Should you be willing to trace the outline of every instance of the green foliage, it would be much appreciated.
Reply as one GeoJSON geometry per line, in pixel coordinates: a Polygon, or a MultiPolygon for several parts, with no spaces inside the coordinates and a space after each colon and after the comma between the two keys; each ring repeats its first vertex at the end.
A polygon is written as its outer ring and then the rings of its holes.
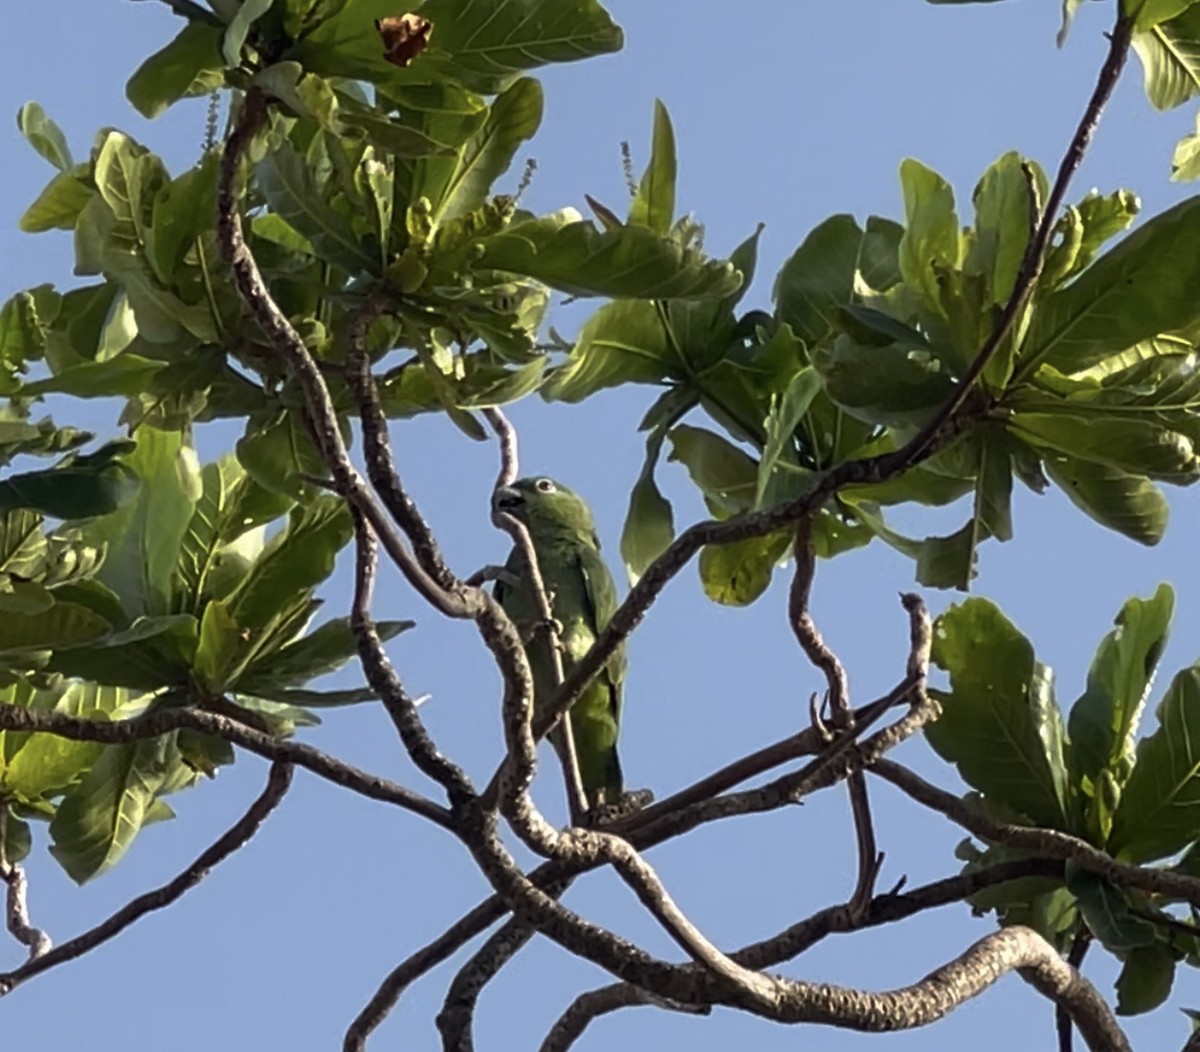
{"type": "MultiPolygon", "coordinates": [[[[724,258],[707,254],[703,229],[677,198],[682,155],[665,103],[654,104],[648,157],[626,207],[529,213],[519,199],[534,169],[512,172],[542,123],[545,92],[532,70],[616,51],[623,35],[597,0],[427,0],[418,10],[433,26],[427,47],[402,66],[388,60],[374,20],[400,13],[392,0],[249,0],[214,4],[132,73],[126,95],[144,117],[218,89],[261,94],[267,113],[247,152],[241,210],[248,246],[277,305],[321,372],[347,443],[355,407],[343,374],[353,322],[366,304],[376,315],[364,343],[386,416],[442,413],[471,438],[487,437],[477,411],[532,395],[572,404],[630,384],[653,387],[643,467],[632,485],[620,552],[635,581],[674,540],[677,516],[657,473],[680,464],[712,519],[761,512],[802,495],[844,463],[895,452],[941,417],[984,346],[996,345],[963,400],[953,439],[899,474],[842,488],[813,513],[813,551],[829,559],[879,539],[909,558],[922,585],[966,590],[980,569],[982,545],[1014,536],[1013,487],[1060,488],[1087,516],[1145,545],[1162,539],[1168,515],[1161,484],[1190,485],[1200,478],[1198,199],[1187,199],[1120,239],[1141,207],[1131,190],[1089,194],[1062,210],[1035,283],[998,342],[995,323],[1029,270],[1030,219],[1047,201],[1048,182],[1037,162],[1006,152],[982,172],[967,203],[941,174],[912,158],[900,164],[900,217],[834,215],[815,225],[770,279],[766,307],[743,303],[757,272],[760,227],[724,258]],[[946,535],[908,537],[887,520],[891,507],[953,505],[960,515],[946,535]],[[555,295],[603,298],[569,343],[544,324],[555,295]]],[[[221,149],[209,149],[181,173],[122,131],[103,129],[80,162],[53,121],[33,102],[18,113],[18,129],[54,172],[19,220],[24,231],[71,231],[78,287],[31,286],[0,305],[0,665],[0,703],[110,722],[180,705],[232,704],[276,736],[319,723],[312,710],[373,701],[367,687],[315,683],[354,657],[357,641],[345,616],[309,628],[352,527],[344,501],[332,495],[299,387],[237,291],[214,228],[221,149]],[[33,402],[46,396],[117,399],[128,434],[85,453],[91,434],[30,416],[33,402]],[[191,444],[194,430],[213,420],[237,421],[236,453],[201,467],[191,444]],[[52,467],[13,463],[19,456],[57,457],[52,467]]],[[[996,818],[1065,831],[1121,858],[1200,872],[1199,798],[1200,666],[1179,671],[1159,705],[1157,728],[1137,744],[1138,724],[1174,609],[1167,586],[1148,599],[1130,599],[1097,651],[1083,693],[1063,718],[1050,671],[999,608],[980,598],[950,607],[938,621],[933,659],[949,678],[929,740],[972,789],[971,805],[996,818]]],[[[3,731],[0,770],[9,860],[29,851],[31,819],[48,820],[53,856],[81,883],[116,864],[145,825],[172,814],[164,799],[234,760],[229,743],[186,731],[113,747],[3,731]]],[[[1117,990],[1121,1012],[1147,1012],[1167,996],[1178,960],[1196,959],[1196,946],[1146,918],[1166,915],[1170,900],[1126,892],[1072,867],[1066,876],[982,891],[973,905],[1038,929],[1062,948],[1085,930],[1124,963],[1117,990]]],[[[1150,103],[1173,108],[1197,93],[1200,5],[1179,0],[1126,0],[1150,103]]],[[[795,540],[789,529],[701,551],[697,572],[712,601],[742,607],[763,595],[795,540]]],[[[1020,855],[997,844],[959,849],[970,870],[1020,855]]],[[[1178,180],[1200,172],[1197,136],[1185,138],[1172,161],[1178,180]]],[[[414,627],[396,620],[376,626],[387,640],[414,627]]],[[[1080,4],[1063,0],[1063,34],[1080,4]]]]}
{"type": "MultiPolygon", "coordinates": [[[[935,692],[943,711],[927,736],[940,755],[954,764],[972,790],[971,804],[993,818],[1051,828],[1076,836],[1119,858],[1144,864],[1186,852],[1177,869],[1193,873],[1200,835],[1195,803],[1200,792],[1200,760],[1192,746],[1200,726],[1200,665],[1179,671],[1157,709],[1158,727],[1138,742],[1138,721],[1169,627],[1174,603],[1172,590],[1163,584],[1150,599],[1129,599],[1116,618],[1116,629],[1102,640],[1088,675],[1087,689],[1072,706],[1066,726],[1053,700],[1051,672],[1037,662],[1031,645],[991,603],[976,598],[948,609],[936,623],[933,662],[949,673],[951,690],[935,692]]],[[[1128,1015],[1153,1010],[1168,995],[1182,950],[1173,940],[1166,898],[1119,888],[1093,873],[1068,866],[1065,884],[1040,882],[1034,892],[1006,887],[979,898],[976,907],[995,910],[1003,923],[1030,923],[1063,949],[1084,929],[1125,964],[1117,985],[1119,1010],[1128,1015]],[[1028,909],[1031,902],[1049,904],[1051,896],[1060,900],[1054,914],[1028,909]],[[1150,923],[1151,916],[1163,916],[1163,924],[1150,923]]],[[[970,869],[1012,857],[1006,848],[991,846],[983,853],[972,847],[959,851],[970,869]]]]}

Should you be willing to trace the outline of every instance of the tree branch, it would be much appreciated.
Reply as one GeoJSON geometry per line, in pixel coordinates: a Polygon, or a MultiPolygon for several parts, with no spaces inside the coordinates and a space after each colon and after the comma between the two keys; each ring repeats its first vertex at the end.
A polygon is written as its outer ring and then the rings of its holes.
{"type": "Polygon", "coordinates": [[[250,840],[287,792],[292,778],[292,765],[277,760],[271,767],[266,787],[241,818],[190,865],[171,881],[134,899],[96,927],[50,950],[7,973],[0,973],[0,995],[9,993],[18,985],[57,965],[77,958],[116,936],[146,914],[169,906],[198,884],[219,864],[250,840]]]}
{"type": "Polygon", "coordinates": [[[268,99],[258,88],[251,88],[243,97],[241,111],[227,140],[221,158],[217,191],[217,233],[222,255],[232,272],[235,285],[254,318],[302,388],[314,439],[340,493],[363,513],[407,580],[433,607],[451,618],[471,617],[472,604],[464,594],[449,591],[429,576],[395,535],[385,514],[375,502],[350,460],[339,426],[337,414],[321,371],[292,325],[276,304],[245,241],[240,211],[240,169],[251,143],[266,121],[268,99]]]}
{"type": "Polygon", "coordinates": [[[1069,861],[1119,886],[1131,887],[1190,903],[1200,909],[1200,879],[1164,869],[1149,869],[1118,861],[1079,838],[1061,832],[992,821],[974,811],[960,798],[932,785],[904,766],[887,760],[879,760],[870,767],[872,772],[888,781],[919,803],[946,816],[984,841],[1009,845],[1046,857],[1069,861]]]}
{"type": "Polygon", "coordinates": [[[451,813],[428,799],[396,783],[366,772],[303,743],[279,739],[224,716],[189,707],[153,710],[135,718],[110,722],[95,721],[48,711],[33,710],[9,705],[0,705],[0,730],[41,732],[72,740],[119,744],[156,737],[180,729],[188,729],[216,736],[269,760],[292,764],[366,797],[402,807],[450,831],[454,829],[451,813]]]}
{"type": "MultiPolygon", "coordinates": [[[[793,551],[796,566],[789,595],[789,620],[799,645],[809,660],[826,677],[827,695],[835,727],[847,734],[853,731],[848,681],[844,666],[824,640],[810,612],[809,605],[816,564],[811,535],[812,515],[801,518],[796,527],[793,551]]],[[[861,771],[855,771],[846,779],[854,825],[857,854],[857,879],[849,901],[852,910],[863,911],[872,898],[882,859],[878,851],[865,778],[861,771]]]]}
{"type": "MultiPolygon", "coordinates": [[[[730,955],[741,964],[758,969],[774,966],[797,956],[830,934],[849,933],[905,919],[925,910],[961,901],[983,889],[1030,876],[1062,876],[1062,862],[1038,859],[1023,859],[1005,862],[989,868],[965,873],[920,887],[906,893],[882,895],[872,899],[864,915],[855,918],[845,904],[828,907],[766,940],[751,944],[730,955]]],[[[574,1001],[554,1025],[541,1046],[541,1052],[565,1052],[595,1018],[622,1008],[649,1004],[689,1011],[710,1011],[712,1006],[664,1004],[645,991],[628,984],[617,983],[583,994],[574,1001]]]]}
{"type": "Polygon", "coordinates": [[[465,772],[438,750],[419,716],[416,702],[406,691],[388,659],[370,612],[370,606],[377,560],[375,536],[364,512],[356,505],[350,505],[355,539],[355,571],[350,626],[367,679],[379,695],[407,752],[416,766],[444,789],[453,807],[475,798],[474,788],[465,772]]]}

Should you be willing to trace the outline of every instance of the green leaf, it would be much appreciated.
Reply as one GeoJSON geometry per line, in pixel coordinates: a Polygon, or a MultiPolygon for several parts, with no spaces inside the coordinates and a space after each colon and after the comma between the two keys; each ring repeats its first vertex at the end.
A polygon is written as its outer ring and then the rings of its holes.
{"type": "Polygon", "coordinates": [[[328,468],[313,440],[295,412],[288,412],[264,425],[252,418],[247,421],[246,434],[236,442],[237,459],[252,479],[268,490],[299,500],[311,491],[311,485],[304,476],[323,478],[328,477],[328,468]]]}
{"type": "MultiPolygon", "coordinates": [[[[73,785],[105,749],[100,743],[74,741],[47,733],[24,734],[17,746],[2,780],[6,795],[11,794],[28,803],[55,795],[73,785]]],[[[2,690],[5,701],[67,716],[92,719],[110,716],[131,700],[127,690],[86,683],[74,682],[52,691],[32,691],[20,684],[2,690]]]]}
{"type": "Polygon", "coordinates": [[[830,217],[813,229],[779,271],[773,291],[776,318],[790,326],[811,350],[833,333],[832,315],[835,309],[853,302],[855,275],[859,268],[864,248],[864,234],[853,216],[842,214],[830,217]]]}
{"type": "Polygon", "coordinates": [[[68,172],[60,172],[55,175],[35,200],[20,217],[18,225],[20,230],[27,233],[36,233],[56,229],[72,230],[84,208],[92,198],[93,192],[85,183],[68,172]]]}
{"type": "Polygon", "coordinates": [[[227,602],[229,611],[239,625],[253,630],[265,625],[290,598],[324,581],[332,572],[336,555],[352,536],[350,518],[343,499],[331,496],[322,496],[310,500],[306,505],[293,509],[287,528],[271,540],[227,602]]]}
{"type": "MultiPolygon", "coordinates": [[[[379,695],[369,687],[327,690],[290,689],[264,684],[262,693],[253,697],[262,702],[279,704],[292,711],[293,716],[308,708],[334,708],[379,701],[379,695]]],[[[320,722],[314,715],[306,714],[308,719],[295,721],[301,725],[314,725],[320,722]]],[[[248,694],[241,694],[238,701],[243,704],[252,697],[248,694]]]]}
{"type": "Polygon", "coordinates": [[[475,266],[526,275],[562,291],[579,296],[601,295],[616,298],[661,299],[725,296],[737,289],[742,278],[729,262],[705,259],[697,249],[683,246],[675,240],[634,225],[602,232],[571,209],[553,215],[519,222],[481,241],[482,252],[475,266]]]}
{"type": "MultiPolygon", "coordinates": [[[[357,645],[347,617],[328,621],[307,635],[288,644],[268,656],[254,661],[239,678],[236,687],[238,691],[274,699],[273,689],[298,687],[318,677],[337,671],[357,654],[357,645]]],[[[377,622],[375,628],[381,639],[386,641],[416,626],[414,621],[393,620],[377,622]]]]}
{"type": "Polygon", "coordinates": [[[106,871],[120,860],[147,819],[151,808],[172,767],[180,762],[173,734],[131,744],[108,746],[78,786],[63,799],[49,828],[54,843],[51,852],[71,878],[81,884],[106,871]]]}
{"type": "Polygon", "coordinates": [[[773,474],[782,461],[785,465],[795,458],[785,457],[785,453],[791,453],[794,434],[822,387],[821,378],[812,367],[804,367],[793,376],[782,396],[773,400],[765,424],[767,439],[758,468],[754,508],[762,508],[773,474]]]}
{"type": "Polygon", "coordinates": [[[1070,500],[1090,517],[1101,524],[1145,545],[1156,545],[1162,538],[1166,529],[1169,511],[1168,502],[1160,490],[1144,476],[1132,474],[1106,465],[1064,456],[1052,455],[1045,458],[1043,465],[1049,478],[1059,485],[1070,500]]]}
{"type": "Polygon", "coordinates": [[[157,279],[168,284],[173,280],[183,261],[184,253],[190,250],[205,232],[212,229],[215,210],[216,180],[220,154],[217,150],[206,153],[198,164],[163,186],[154,197],[151,226],[146,238],[146,254],[157,279]]]}
{"type": "Polygon", "coordinates": [[[1152,218],[1091,265],[1075,281],[1042,300],[1034,314],[1021,351],[1021,373],[1027,376],[1035,365],[1043,362],[1067,374],[1082,371],[1107,357],[1157,335],[1185,329],[1200,320],[1200,305],[1192,294],[1200,280],[1200,257],[1186,248],[1200,235],[1200,198],[1193,197],[1152,218]]]}
{"type": "Polygon", "coordinates": [[[222,42],[222,53],[227,65],[233,67],[240,65],[242,58],[242,49],[254,23],[264,16],[271,7],[273,0],[242,0],[224,35],[222,42]]]}
{"type": "Polygon", "coordinates": [[[684,464],[694,482],[704,495],[710,510],[724,518],[752,507],[756,493],[759,467],[755,460],[721,436],[706,429],[681,424],[671,429],[667,436],[672,446],[668,460],[684,464]]]}
{"type": "Polygon", "coordinates": [[[774,567],[790,550],[793,537],[792,530],[783,530],[763,537],[751,538],[723,545],[707,545],[701,552],[699,562],[700,579],[706,595],[713,601],[729,606],[747,606],[764,593],[769,585],[774,567]]]}
{"type": "Polygon", "coordinates": [[[243,647],[242,630],[221,601],[214,599],[205,604],[200,624],[199,638],[193,668],[198,684],[211,695],[218,696],[224,693],[229,685],[229,672],[235,665],[243,647]]]}
{"type": "Polygon", "coordinates": [[[72,168],[74,164],[69,146],[63,133],[54,121],[48,117],[43,109],[38,103],[32,101],[24,104],[18,112],[17,119],[18,129],[38,154],[62,172],[66,172],[72,168]]]}
{"type": "Polygon", "coordinates": [[[326,79],[306,72],[298,62],[275,62],[255,74],[253,83],[281,102],[296,115],[310,119],[326,130],[336,133],[344,132],[345,128],[340,118],[338,93],[326,79]]]}
{"type": "Polygon", "coordinates": [[[29,823],[17,817],[9,805],[5,804],[3,843],[0,847],[0,860],[7,865],[19,863],[29,855],[32,847],[32,835],[29,823]]]}
{"type": "Polygon", "coordinates": [[[349,224],[326,200],[326,193],[303,156],[285,144],[269,152],[257,168],[259,188],[271,208],[311,242],[319,255],[352,274],[363,272],[374,273],[379,269],[379,260],[366,249],[349,224]]]}
{"type": "Polygon", "coordinates": [[[1145,95],[1156,109],[1165,110],[1179,105],[1200,93],[1200,8],[1191,5],[1169,21],[1134,31],[1132,45],[1143,65],[1145,95]]]}
{"type": "MultiPolygon", "coordinates": [[[[467,0],[426,0],[419,12],[437,27],[430,49],[422,58],[423,69],[461,82],[470,88],[488,94],[502,89],[513,77],[527,70],[554,63],[571,62],[619,50],[623,42],[622,32],[596,0],[499,0],[482,6],[467,0]]],[[[387,13],[395,13],[395,4],[390,5],[387,13]]]]}
{"type": "Polygon", "coordinates": [[[1130,913],[1128,903],[1120,890],[1095,874],[1084,870],[1073,870],[1068,873],[1067,887],[1075,896],[1085,922],[1092,933],[1110,952],[1123,953],[1138,947],[1151,946],[1156,939],[1153,926],[1130,913]]]}
{"type": "Polygon", "coordinates": [[[129,617],[169,613],[172,578],[181,543],[200,493],[199,471],[194,451],[183,443],[182,435],[143,428],[138,431],[137,448],[125,461],[141,479],[136,499],[114,513],[88,523],[83,532],[84,539],[93,545],[107,544],[108,555],[97,577],[118,595],[129,617]]]}
{"type": "Polygon", "coordinates": [[[976,481],[974,515],[978,537],[991,536],[1002,542],[1012,539],[1011,501],[1013,478],[1012,456],[1007,436],[1000,428],[985,428],[977,432],[979,440],[979,471],[976,481]]]}
{"type": "Polygon", "coordinates": [[[1200,177],[1200,113],[1197,113],[1197,131],[1180,139],[1173,152],[1171,166],[1171,181],[1190,181],[1200,177]]]}
{"type": "Polygon", "coordinates": [[[432,45],[407,69],[386,62],[381,41],[373,20],[398,14],[394,0],[346,0],[343,7],[316,27],[286,56],[300,62],[305,68],[324,75],[365,80],[390,89],[422,83],[431,78],[459,82],[474,90],[492,94],[502,91],[517,74],[547,63],[574,61],[620,49],[623,34],[596,0],[501,0],[483,5],[466,0],[430,0],[420,7],[420,15],[435,24],[432,45]]]}
{"type": "Polygon", "coordinates": [[[541,390],[542,397],[549,401],[578,402],[605,388],[631,383],[658,383],[674,374],[680,363],[672,359],[672,351],[660,315],[652,303],[641,300],[611,302],[597,310],[581,329],[569,356],[563,364],[553,368],[541,390]]]}
{"type": "Polygon", "coordinates": [[[899,266],[905,282],[911,287],[924,293],[924,299],[929,310],[945,318],[946,312],[942,302],[940,275],[959,266],[962,245],[958,219],[955,211],[953,191],[949,183],[936,172],[913,159],[906,159],[900,165],[900,176],[904,198],[906,218],[905,232],[899,247],[899,266]]]}
{"type": "Polygon", "coordinates": [[[205,23],[189,21],[171,42],[144,61],[131,77],[126,86],[126,98],[142,116],[152,120],[181,98],[207,94],[222,84],[224,64],[221,53],[222,29],[205,23]]]}
{"type": "Polygon", "coordinates": [[[936,620],[932,657],[935,664],[950,673],[950,693],[938,692],[943,714],[925,730],[931,745],[943,758],[956,765],[963,780],[989,798],[1047,827],[1062,829],[1066,826],[1066,776],[1061,715],[1053,700],[1052,673],[1037,661],[1030,643],[992,602],[974,597],[950,608],[936,620]]]}
{"type": "Polygon", "coordinates": [[[1123,784],[1134,764],[1134,748],[1140,715],[1167,638],[1174,608],[1174,592],[1168,584],[1161,584],[1150,599],[1132,598],[1125,603],[1115,619],[1116,628],[1102,639],[1089,669],[1086,689],[1071,709],[1068,726],[1071,743],[1070,757],[1072,770],[1095,781],[1106,768],[1123,784]]]}
{"type": "Polygon", "coordinates": [[[85,607],[69,602],[57,602],[49,609],[16,617],[0,617],[0,651],[47,650],[75,645],[99,638],[109,632],[111,626],[104,619],[85,607]]]}
{"type": "Polygon", "coordinates": [[[157,374],[167,367],[167,363],[126,352],[106,361],[88,361],[66,369],[54,376],[22,386],[22,395],[41,395],[49,393],[67,394],[80,398],[110,397],[119,395],[132,396],[145,390],[157,374]]]}
{"type": "Polygon", "coordinates": [[[113,443],[84,459],[78,454],[71,454],[55,468],[7,475],[0,483],[0,510],[31,509],[56,518],[67,519],[82,519],[109,514],[129,503],[137,488],[136,478],[127,465],[107,454],[110,448],[125,443],[113,443]]]}
{"type": "Polygon", "coordinates": [[[1200,668],[1193,666],[1176,674],[1156,712],[1160,727],[1137,745],[1135,766],[1123,791],[1115,813],[1107,849],[1112,855],[1137,863],[1173,855],[1200,837],[1200,668]]]}
{"type": "Polygon", "coordinates": [[[1004,154],[985,171],[974,191],[975,221],[973,236],[968,243],[964,271],[969,274],[980,274],[984,279],[984,307],[1002,305],[1008,298],[1014,285],[1029,239],[1031,207],[1029,187],[1021,155],[1013,150],[1004,154]]]}
{"type": "Polygon", "coordinates": [[[0,383],[10,382],[26,361],[43,356],[47,333],[59,312],[63,299],[49,283],[32,289],[17,292],[0,307],[0,367],[3,371],[0,383]]]}
{"type": "Polygon", "coordinates": [[[1115,984],[1117,995],[1117,1014],[1127,1016],[1142,1014],[1156,1009],[1166,1001],[1172,989],[1176,968],[1176,959],[1170,949],[1162,942],[1156,942],[1150,945],[1134,947],[1127,955],[1121,972],[1115,984]]]}
{"type": "Polygon", "coordinates": [[[978,544],[986,537],[986,532],[981,532],[977,520],[973,518],[957,531],[950,535],[928,537],[918,543],[916,551],[916,579],[924,586],[938,588],[954,588],[966,592],[975,573],[976,556],[978,544]]]}
{"type": "Polygon", "coordinates": [[[830,347],[821,347],[812,358],[829,398],[853,417],[869,424],[905,428],[923,423],[935,410],[945,403],[953,387],[953,381],[932,355],[914,353],[897,343],[880,346],[861,343],[848,336],[839,336],[830,347]]]}
{"type": "Polygon", "coordinates": [[[1069,206],[1056,224],[1037,291],[1039,295],[1051,291],[1088,266],[1103,244],[1128,228],[1140,210],[1140,201],[1132,191],[1120,190],[1108,195],[1101,195],[1093,189],[1078,205],[1069,206]]]}
{"type": "Polygon", "coordinates": [[[190,685],[189,671],[197,648],[198,628],[196,618],[188,614],[137,617],[127,628],[106,635],[88,645],[77,645],[56,649],[47,666],[55,672],[109,686],[127,688],[131,690],[155,692],[174,687],[187,689],[190,685]]]}
{"type": "Polygon", "coordinates": [[[543,92],[539,81],[521,77],[495,99],[488,111],[485,123],[449,160],[432,159],[424,162],[427,167],[440,166],[447,170],[438,195],[432,199],[434,217],[443,220],[465,215],[484,204],[495,181],[509,169],[518,149],[537,132],[543,116],[543,92]]]}
{"type": "Polygon", "coordinates": [[[674,133],[668,112],[661,100],[656,100],[655,109],[651,157],[630,208],[629,223],[665,235],[670,229],[674,218],[676,178],[677,170],[674,133]]]}
{"type": "Polygon", "coordinates": [[[1127,415],[1077,415],[1068,411],[1030,412],[1016,411],[1008,419],[1008,427],[1023,440],[1038,448],[1103,465],[1134,474],[1176,482],[1192,482],[1200,473],[1200,464],[1192,440],[1182,433],[1170,430],[1151,420],[1131,418],[1127,415]]]}
{"type": "Polygon", "coordinates": [[[674,539],[674,519],[671,504],[662,494],[655,480],[655,472],[663,442],[669,430],[696,405],[695,393],[683,387],[671,387],[654,402],[638,428],[647,432],[646,454],[639,476],[631,492],[629,507],[624,521],[620,543],[620,551],[631,581],[635,583],[644,571],[674,539]]]}

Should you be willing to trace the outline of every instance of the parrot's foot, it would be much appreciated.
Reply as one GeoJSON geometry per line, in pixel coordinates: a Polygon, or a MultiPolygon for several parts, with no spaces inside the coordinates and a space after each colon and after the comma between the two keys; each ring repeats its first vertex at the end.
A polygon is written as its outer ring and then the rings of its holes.
{"type": "Polygon", "coordinates": [[[625,791],[616,802],[610,803],[597,803],[588,812],[587,825],[594,828],[602,827],[643,809],[654,802],[654,793],[648,789],[625,791]]]}
{"type": "Polygon", "coordinates": [[[539,635],[545,636],[548,641],[562,650],[561,639],[565,631],[564,625],[558,620],[554,618],[541,619],[528,623],[522,627],[522,641],[527,645],[539,635]]]}

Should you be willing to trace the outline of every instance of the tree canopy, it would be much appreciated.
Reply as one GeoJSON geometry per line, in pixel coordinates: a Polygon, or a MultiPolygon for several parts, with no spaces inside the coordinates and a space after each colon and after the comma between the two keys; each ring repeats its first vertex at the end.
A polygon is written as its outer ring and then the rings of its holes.
{"type": "MultiPolygon", "coordinates": [[[[1113,0],[1107,51],[1060,162],[1001,152],[966,194],[919,159],[900,164],[901,215],[831,215],[806,234],[754,303],[760,226],[723,259],[709,253],[701,222],[677,203],[677,135],[667,101],[654,101],[649,151],[628,173],[629,197],[538,213],[525,206],[534,167],[520,163],[543,118],[542,66],[593,59],[621,48],[623,31],[596,0],[428,0],[411,13],[371,0],[166,0],[182,28],[128,78],[127,99],[147,118],[190,98],[209,98],[208,138],[191,168],[174,174],[153,150],[116,128],[102,128],[82,160],[37,102],[20,108],[18,128],[54,173],[20,219],[24,232],[71,231],[76,285],[26,284],[0,310],[0,873],[9,889],[8,929],[29,955],[0,976],[4,993],[101,945],[146,913],[173,903],[248,839],[287,793],[295,767],[432,824],[465,846],[491,897],[388,975],[346,1032],[345,1049],[362,1049],[411,982],[502,921],[453,977],[438,1024],[445,1049],[471,1049],[475,1004],[487,982],[538,934],[615,979],[565,1008],[541,1047],[567,1049],[597,1017],[633,1004],[701,1014],[723,1005],[773,1021],[879,1031],[931,1024],[1012,969],[1057,1007],[1059,1048],[1129,1049],[1119,1018],[1163,1005],[1178,970],[1200,961],[1200,744],[1200,664],[1169,670],[1166,689],[1152,690],[1176,603],[1171,584],[1127,601],[1099,645],[1079,698],[1062,706],[1036,645],[987,597],[964,596],[931,620],[922,594],[972,588],[994,546],[1014,537],[1013,489],[1060,490],[1083,515],[1137,545],[1157,545],[1168,527],[1166,491],[1199,480],[1200,198],[1143,217],[1133,190],[1079,192],[1073,180],[1132,51],[1152,107],[1170,110],[1200,93],[1200,4],[1193,0],[1113,0]],[[685,568],[717,605],[748,607],[784,576],[789,630],[823,683],[789,735],[696,780],[556,827],[533,802],[538,740],[558,725],[685,568]],[[498,503],[491,518],[530,568],[541,613],[535,624],[513,623],[486,586],[503,570],[455,566],[403,481],[405,421],[435,413],[496,453],[498,489],[518,477],[517,436],[503,408],[528,397],[569,405],[647,387],[644,466],[630,486],[618,553],[632,585],[587,652],[556,672],[552,702],[534,705],[530,634],[561,634],[527,529],[498,503]],[[717,946],[680,908],[644,852],[707,825],[775,811],[845,783],[858,853],[846,900],[735,951],[717,946]],[[238,822],[173,881],[53,949],[25,905],[24,859],[43,849],[80,885],[116,867],[181,790],[206,785],[242,749],[271,761],[267,786],[238,822]],[[897,620],[909,651],[885,695],[858,706],[809,601],[817,566],[878,541],[913,564],[897,620]],[[953,901],[990,917],[977,943],[899,993],[832,987],[775,972],[827,935],[887,924],[953,901]],[[469,623],[502,682],[478,731],[496,739],[495,771],[470,771],[442,749],[390,641],[437,617],[469,623]],[[938,883],[885,890],[868,785],[878,777],[969,833],[938,883]],[[382,707],[423,786],[359,768],[320,748],[319,713],[361,705],[382,707]],[[563,904],[568,887],[600,867],[624,881],[683,956],[661,958],[563,904]],[[962,797],[933,785],[886,754],[920,734],[967,787],[962,797]],[[683,467],[708,516],[683,527],[658,478],[665,460],[683,467]],[[412,619],[374,620],[372,592],[397,573],[412,594],[412,619]],[[1090,947],[1120,961],[1115,1008],[1077,971],[1090,947]],[[569,339],[549,324],[548,311],[565,297],[586,302],[587,314],[569,339]],[[928,507],[955,518],[950,533],[912,537],[901,524],[928,507]],[[240,436],[219,459],[201,461],[196,436],[215,423],[240,436]],[[350,610],[323,612],[322,587],[339,574],[354,584],[350,610]],[[78,427],[81,398],[113,410],[108,434],[78,427]],[[321,678],[350,665],[358,685],[330,687],[321,678]]],[[[1163,169],[1182,182],[1200,175],[1200,134],[1185,136],[1163,169]]],[[[1064,0],[1060,44],[1081,1],[1064,0]]]]}

